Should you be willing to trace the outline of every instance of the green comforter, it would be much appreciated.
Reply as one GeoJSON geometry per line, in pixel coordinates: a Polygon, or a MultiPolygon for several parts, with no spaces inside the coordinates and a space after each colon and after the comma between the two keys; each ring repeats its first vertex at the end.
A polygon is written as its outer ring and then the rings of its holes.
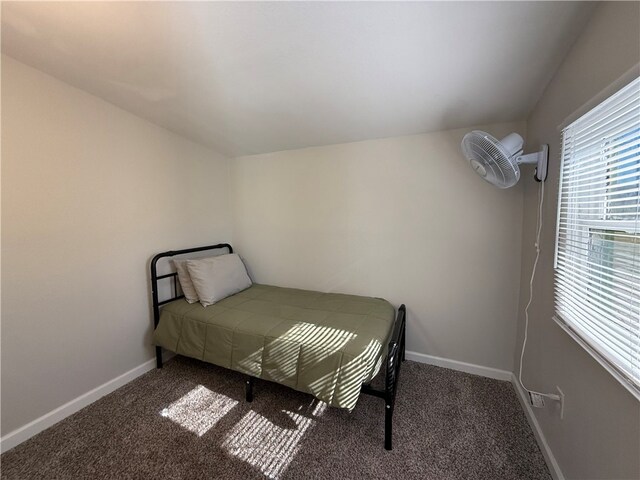
{"type": "Polygon", "coordinates": [[[255,284],[250,288],[205,308],[198,303],[189,304],[183,299],[166,304],[162,310],[159,324],[154,333],[155,344],[182,355],[188,356],[267,380],[273,381],[310,394],[332,406],[352,410],[356,404],[362,384],[370,381],[380,369],[394,318],[394,307],[383,299],[308,291],[255,284]]]}

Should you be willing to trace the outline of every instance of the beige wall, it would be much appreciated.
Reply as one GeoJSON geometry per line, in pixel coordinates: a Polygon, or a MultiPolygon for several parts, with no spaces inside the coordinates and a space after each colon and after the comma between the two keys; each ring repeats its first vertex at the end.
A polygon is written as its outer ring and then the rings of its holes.
{"type": "Polygon", "coordinates": [[[15,61],[2,56],[2,430],[3,435],[152,358],[148,278],[148,259],[160,250],[230,239],[230,217],[228,213],[228,164],[225,158],[15,61]]]}
{"type": "MultiPolygon", "coordinates": [[[[570,52],[528,120],[527,141],[533,147],[540,143],[549,143],[551,155],[544,213],[542,251],[531,314],[530,341],[524,365],[524,380],[531,388],[553,392],[558,384],[567,396],[563,421],[553,409],[535,411],[548,442],[567,479],[640,479],[640,403],[574,341],[553,322],[553,263],[559,171],[560,133],[557,127],[570,115],[629,69],[640,60],[640,4],[636,2],[601,4],[570,52]]],[[[528,283],[534,256],[533,243],[537,202],[537,184],[523,181],[525,189],[522,272],[520,301],[522,310],[528,297],[528,283]]],[[[523,318],[521,314],[516,361],[518,365],[523,329],[523,318]]]]}
{"type": "MultiPolygon", "coordinates": [[[[504,370],[512,370],[520,271],[522,195],[520,186],[507,190],[499,190],[478,178],[462,157],[459,144],[466,129],[235,158],[232,168],[233,183],[234,239],[238,251],[246,259],[256,282],[384,297],[396,305],[406,302],[409,317],[408,350],[504,370]]],[[[524,133],[524,123],[483,126],[498,137],[514,130],[524,133]]]]}

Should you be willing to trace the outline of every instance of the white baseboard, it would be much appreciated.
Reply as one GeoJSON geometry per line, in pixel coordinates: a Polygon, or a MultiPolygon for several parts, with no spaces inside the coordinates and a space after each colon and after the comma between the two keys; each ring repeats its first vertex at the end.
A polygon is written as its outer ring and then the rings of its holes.
{"type": "Polygon", "coordinates": [[[511,380],[522,406],[535,437],[544,457],[551,474],[554,480],[564,480],[565,478],[555,457],[549,446],[532,408],[528,400],[528,395],[522,388],[515,374],[512,374],[511,380]]]}
{"type": "Polygon", "coordinates": [[[512,377],[512,372],[484,366],[438,357],[410,351],[406,351],[406,358],[418,362],[427,364],[451,369],[463,372],[477,375],[499,380],[507,381],[511,381],[512,377]]]}
{"type": "MultiPolygon", "coordinates": [[[[0,438],[0,453],[4,453],[69,416],[119,388],[145,373],[155,368],[156,360],[153,358],[142,364],[76,398],[0,438]]],[[[163,355],[163,360],[167,360],[174,355],[163,355]]]]}

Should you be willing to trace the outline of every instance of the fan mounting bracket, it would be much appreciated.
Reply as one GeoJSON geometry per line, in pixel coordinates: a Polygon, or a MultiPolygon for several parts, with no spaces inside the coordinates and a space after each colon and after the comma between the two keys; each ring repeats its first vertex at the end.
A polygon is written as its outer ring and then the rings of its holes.
{"type": "Polygon", "coordinates": [[[532,164],[536,165],[534,177],[536,181],[541,182],[546,180],[548,171],[548,144],[542,144],[540,150],[536,152],[524,155],[519,155],[515,158],[518,165],[525,164],[532,164]]]}

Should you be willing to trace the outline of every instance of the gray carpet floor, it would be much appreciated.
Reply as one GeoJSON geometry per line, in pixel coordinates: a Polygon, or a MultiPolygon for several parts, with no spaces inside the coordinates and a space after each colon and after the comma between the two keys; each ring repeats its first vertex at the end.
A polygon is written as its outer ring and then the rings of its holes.
{"type": "Polygon", "coordinates": [[[377,479],[551,479],[546,466],[511,384],[409,361],[403,364],[394,420],[394,451],[383,449],[384,420],[382,399],[362,395],[353,413],[330,408],[309,396],[269,382],[256,381],[253,403],[245,403],[243,377],[231,371],[181,357],[175,357],[161,370],[151,371],[1,456],[1,479],[247,479],[258,478],[377,479]]]}

